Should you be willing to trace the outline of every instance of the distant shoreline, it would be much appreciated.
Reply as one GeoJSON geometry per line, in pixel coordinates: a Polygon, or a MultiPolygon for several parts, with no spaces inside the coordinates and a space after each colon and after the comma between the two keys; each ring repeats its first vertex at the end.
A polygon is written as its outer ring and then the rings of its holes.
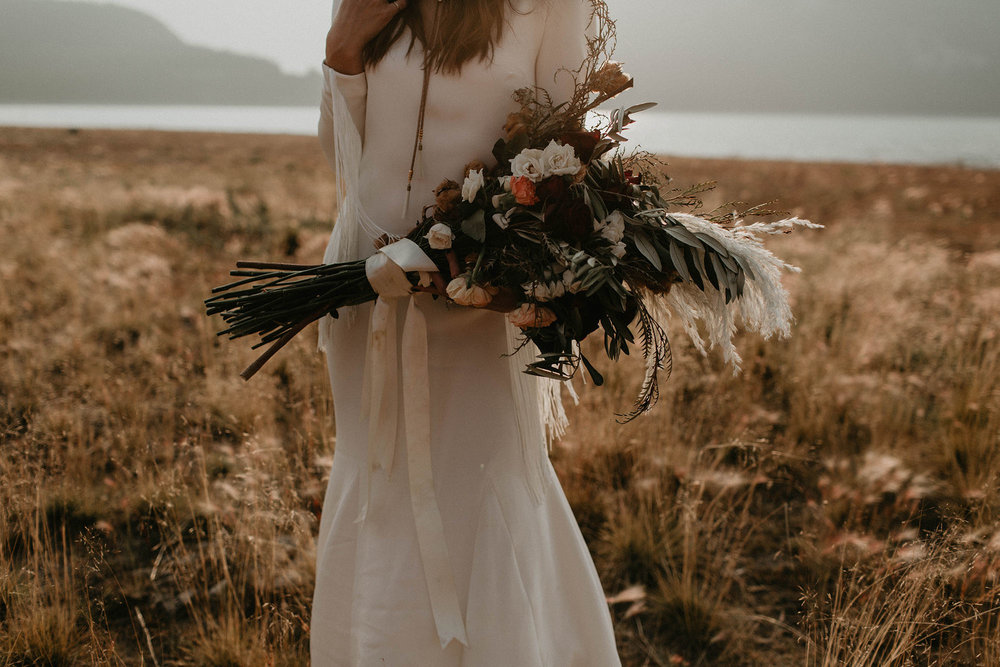
{"type": "MultiPolygon", "coordinates": [[[[46,127],[7,125],[0,124],[0,149],[8,135],[22,133],[86,134],[92,136],[127,137],[140,142],[143,136],[153,137],[160,136],[179,138],[186,137],[202,139],[212,138],[213,142],[226,143],[230,138],[236,146],[242,140],[254,139],[266,143],[270,140],[312,141],[316,135],[303,133],[291,132],[228,131],[191,129],[103,128],[73,127],[46,127]]],[[[921,169],[957,169],[973,172],[991,173],[1000,171],[1000,166],[966,164],[959,161],[931,163],[900,162],[873,160],[807,159],[737,156],[702,156],[655,152],[655,158],[666,161],[703,162],[707,164],[721,164],[736,163],[749,164],[834,166],[891,167],[921,169]]]]}

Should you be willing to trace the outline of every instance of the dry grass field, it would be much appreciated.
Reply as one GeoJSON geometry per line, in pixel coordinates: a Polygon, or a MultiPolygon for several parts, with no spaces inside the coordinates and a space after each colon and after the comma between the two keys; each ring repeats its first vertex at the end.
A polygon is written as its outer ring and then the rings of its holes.
{"type": "MultiPolygon", "coordinates": [[[[735,378],[716,356],[702,357],[674,331],[675,371],[653,413],[621,427],[612,415],[627,409],[640,375],[633,361],[608,370],[607,388],[582,387],[570,430],[552,456],[609,594],[624,662],[638,665],[1000,665],[1000,170],[669,159],[677,185],[718,179],[705,204],[770,201],[828,228],[774,239],[770,247],[804,269],[787,280],[798,320],[791,340],[739,339],[746,370],[735,378]]],[[[308,622],[318,513],[336,439],[328,383],[311,328],[246,385],[236,375],[254,356],[244,341],[219,340],[200,303],[239,258],[319,262],[334,214],[334,182],[312,138],[292,137],[0,129],[0,665],[302,665],[308,663],[308,622]]]]}

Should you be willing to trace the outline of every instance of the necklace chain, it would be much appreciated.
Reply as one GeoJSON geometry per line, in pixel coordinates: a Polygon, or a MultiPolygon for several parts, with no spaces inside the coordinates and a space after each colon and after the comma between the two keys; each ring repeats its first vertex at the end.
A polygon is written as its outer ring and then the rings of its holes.
{"type": "Polygon", "coordinates": [[[418,153],[422,153],[425,112],[431,71],[431,55],[434,48],[437,44],[439,18],[439,8],[442,0],[436,0],[431,36],[424,48],[422,71],[423,69],[423,76],[420,105],[418,114],[417,125],[410,165],[408,170],[406,192],[402,215],[404,219],[408,212],[415,166],[418,153]]]}

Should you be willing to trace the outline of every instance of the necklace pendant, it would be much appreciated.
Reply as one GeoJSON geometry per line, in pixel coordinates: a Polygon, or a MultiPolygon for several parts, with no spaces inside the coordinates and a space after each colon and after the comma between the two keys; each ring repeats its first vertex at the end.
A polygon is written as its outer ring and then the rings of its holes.
{"type": "Polygon", "coordinates": [[[411,189],[412,189],[410,184],[407,184],[403,205],[401,213],[401,219],[406,220],[408,213],[409,206],[410,202],[411,189]]]}

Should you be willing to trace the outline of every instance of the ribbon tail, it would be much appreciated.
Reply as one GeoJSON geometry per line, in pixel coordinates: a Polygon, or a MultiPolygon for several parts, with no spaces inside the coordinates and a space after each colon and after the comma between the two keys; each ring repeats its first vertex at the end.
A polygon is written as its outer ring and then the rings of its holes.
{"type": "Polygon", "coordinates": [[[372,311],[362,392],[362,413],[369,421],[367,460],[361,482],[362,503],[356,522],[362,522],[366,517],[371,495],[371,474],[374,468],[381,465],[388,473],[391,469],[397,426],[398,405],[397,407],[396,301],[379,297],[372,311]]]}
{"type": "Polygon", "coordinates": [[[431,605],[440,642],[443,649],[454,639],[468,647],[465,624],[462,615],[445,537],[443,523],[435,493],[432,473],[429,380],[426,319],[411,297],[403,331],[403,392],[410,494],[420,552],[431,605]]]}

